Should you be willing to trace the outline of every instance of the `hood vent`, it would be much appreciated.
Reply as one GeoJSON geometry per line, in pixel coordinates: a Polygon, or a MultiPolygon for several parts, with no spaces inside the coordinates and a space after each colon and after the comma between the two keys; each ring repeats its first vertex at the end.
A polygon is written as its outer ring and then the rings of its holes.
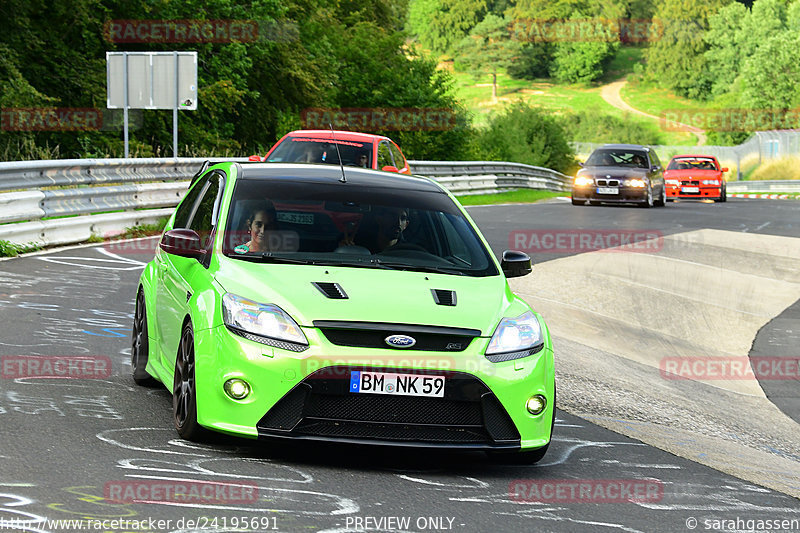
{"type": "Polygon", "coordinates": [[[449,306],[456,306],[457,300],[455,291],[439,289],[430,289],[434,300],[438,305],[449,306]]]}
{"type": "Polygon", "coordinates": [[[315,287],[327,297],[331,299],[347,299],[349,298],[343,289],[338,283],[326,282],[311,282],[315,287]]]}

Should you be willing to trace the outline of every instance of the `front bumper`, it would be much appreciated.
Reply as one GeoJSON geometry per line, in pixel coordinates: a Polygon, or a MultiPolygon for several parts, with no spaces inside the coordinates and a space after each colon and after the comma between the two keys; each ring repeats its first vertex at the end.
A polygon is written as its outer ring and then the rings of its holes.
{"type": "Polygon", "coordinates": [[[386,445],[481,449],[536,449],[549,443],[554,410],[554,377],[553,354],[549,339],[539,352],[520,359],[492,364],[483,355],[489,339],[478,337],[462,352],[441,352],[364,348],[333,345],[315,328],[303,328],[311,347],[299,353],[274,348],[237,336],[221,326],[195,333],[196,378],[198,422],[205,427],[225,433],[252,438],[287,438],[386,445]],[[442,375],[446,377],[445,398],[349,393],[350,371],[360,370],[442,375]],[[249,383],[252,392],[243,400],[233,400],[223,392],[223,384],[230,378],[241,378],[249,383]],[[528,413],[525,402],[534,394],[545,395],[547,408],[537,416],[528,413]]]}
{"type": "Polygon", "coordinates": [[[622,186],[614,187],[618,190],[615,194],[601,193],[598,192],[599,187],[595,186],[582,186],[580,187],[573,187],[572,198],[576,200],[605,202],[614,203],[629,203],[633,202],[638,203],[647,202],[647,187],[630,187],[622,186]]]}
{"type": "Polygon", "coordinates": [[[717,199],[722,197],[722,187],[720,186],[698,185],[692,186],[687,190],[687,186],[683,186],[668,185],[666,188],[667,198],[672,199],[717,199]]]}

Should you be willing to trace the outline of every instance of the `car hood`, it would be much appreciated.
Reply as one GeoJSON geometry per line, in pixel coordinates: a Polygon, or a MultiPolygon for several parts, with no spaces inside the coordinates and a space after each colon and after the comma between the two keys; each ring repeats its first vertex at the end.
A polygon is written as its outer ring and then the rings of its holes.
{"type": "Polygon", "coordinates": [[[291,315],[301,326],[313,327],[313,321],[326,320],[419,324],[477,329],[485,336],[489,336],[514,299],[504,276],[475,277],[382,269],[307,265],[265,264],[225,258],[220,262],[216,280],[225,291],[263,303],[274,303],[291,315]],[[338,283],[347,295],[348,299],[331,299],[314,285],[314,283],[338,283]],[[456,291],[456,306],[447,306],[436,304],[431,289],[456,291]]]}
{"type": "Polygon", "coordinates": [[[614,178],[639,178],[646,177],[648,172],[647,169],[642,169],[626,167],[607,167],[585,167],[578,172],[578,175],[586,177],[600,178],[604,178],[607,176],[614,178]]]}
{"type": "Polygon", "coordinates": [[[705,179],[718,178],[722,172],[718,170],[700,169],[675,169],[671,170],[668,170],[664,172],[665,177],[673,178],[675,179],[680,178],[697,177],[695,178],[705,179]]]}

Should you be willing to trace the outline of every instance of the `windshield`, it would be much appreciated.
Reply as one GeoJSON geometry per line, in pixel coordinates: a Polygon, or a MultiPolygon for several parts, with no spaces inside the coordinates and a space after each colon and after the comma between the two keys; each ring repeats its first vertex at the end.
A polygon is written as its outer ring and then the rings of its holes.
{"type": "Polygon", "coordinates": [[[457,275],[486,276],[499,274],[487,250],[471,225],[451,199],[446,194],[337,182],[310,182],[284,177],[264,179],[240,179],[236,184],[227,218],[223,244],[223,254],[235,259],[275,263],[317,264],[437,272],[457,275]]]}
{"type": "Polygon", "coordinates": [[[688,170],[692,169],[701,170],[718,170],[717,166],[714,160],[710,158],[675,158],[670,163],[667,170],[688,170]]]}
{"type": "Polygon", "coordinates": [[[612,149],[600,149],[593,152],[585,164],[585,166],[605,166],[641,168],[645,169],[648,168],[647,157],[645,151],[612,149]]]}
{"type": "Polygon", "coordinates": [[[302,137],[290,137],[281,142],[269,156],[267,162],[285,162],[308,163],[339,164],[339,158],[337,152],[337,146],[345,166],[357,166],[367,168],[372,168],[372,143],[344,140],[319,139],[302,137]]]}

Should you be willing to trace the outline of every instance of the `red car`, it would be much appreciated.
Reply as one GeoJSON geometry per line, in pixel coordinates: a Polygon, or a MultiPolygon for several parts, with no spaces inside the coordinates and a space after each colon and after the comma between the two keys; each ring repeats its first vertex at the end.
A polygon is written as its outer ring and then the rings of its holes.
{"type": "Polygon", "coordinates": [[[384,136],[348,131],[314,130],[297,130],[287,134],[276,143],[263,159],[257,155],[250,156],[250,161],[277,162],[339,164],[337,152],[341,153],[342,163],[346,166],[354,166],[404,174],[411,174],[407,160],[398,146],[390,139],[384,136]]]}
{"type": "Polygon", "coordinates": [[[683,199],[712,199],[716,202],[726,202],[726,181],[722,173],[729,172],[727,167],[721,168],[716,157],[704,155],[676,155],[670,161],[664,174],[668,200],[683,199]]]}

